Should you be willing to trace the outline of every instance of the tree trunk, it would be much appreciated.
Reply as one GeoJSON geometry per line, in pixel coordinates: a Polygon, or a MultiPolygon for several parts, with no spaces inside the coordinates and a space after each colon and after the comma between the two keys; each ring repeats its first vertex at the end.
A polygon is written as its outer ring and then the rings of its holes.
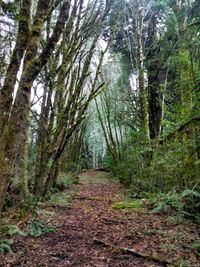
{"type": "Polygon", "coordinates": [[[19,18],[19,24],[18,35],[16,41],[15,47],[8,67],[5,79],[4,84],[0,92],[0,138],[2,137],[3,131],[6,124],[7,123],[12,106],[13,99],[13,95],[18,73],[21,63],[27,44],[29,37],[30,17],[32,2],[32,0],[24,0],[20,11],[19,18]]]}
{"type": "Polygon", "coordinates": [[[147,57],[148,61],[147,65],[148,85],[148,91],[149,113],[149,120],[150,138],[153,139],[157,137],[161,132],[162,113],[163,101],[163,95],[161,91],[161,83],[159,75],[161,75],[160,71],[160,63],[159,52],[159,48],[155,43],[157,39],[157,35],[156,31],[157,21],[156,14],[154,14],[151,19],[149,23],[148,34],[148,41],[147,46],[148,44],[147,57]]]}
{"type": "Polygon", "coordinates": [[[137,63],[139,79],[138,78],[139,84],[139,90],[140,108],[142,125],[142,129],[144,132],[147,141],[148,139],[149,141],[149,119],[148,108],[147,95],[147,91],[145,87],[144,70],[144,56],[142,40],[142,34],[143,20],[141,12],[141,10],[139,10],[139,5],[136,10],[136,29],[137,49],[137,63]]]}
{"type": "MultiPolygon", "coordinates": [[[[62,5],[61,10],[56,23],[53,33],[42,52],[39,58],[37,60],[36,55],[42,29],[47,16],[50,5],[46,0],[39,0],[38,6],[32,28],[32,31],[24,61],[24,65],[22,75],[10,118],[7,132],[3,141],[0,151],[0,173],[0,180],[2,181],[2,185],[6,184],[11,179],[12,179],[17,150],[18,145],[25,145],[18,142],[23,141],[22,135],[27,136],[28,128],[28,121],[30,110],[30,104],[31,88],[34,81],[42,69],[46,64],[58,41],[59,40],[69,14],[70,5],[67,1],[62,5]]],[[[1,185],[0,198],[4,200],[4,195],[5,189],[1,185]]],[[[22,160],[26,161],[26,154],[24,154],[22,160]]],[[[1,202],[0,206],[2,206],[1,202]]]]}

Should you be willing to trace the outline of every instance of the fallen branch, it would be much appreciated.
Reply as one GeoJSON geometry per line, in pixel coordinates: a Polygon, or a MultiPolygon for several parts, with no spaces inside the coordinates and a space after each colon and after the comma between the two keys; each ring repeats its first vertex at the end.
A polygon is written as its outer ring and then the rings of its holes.
{"type": "Polygon", "coordinates": [[[94,196],[88,197],[90,196],[78,196],[73,199],[84,200],[94,200],[101,201],[104,199],[102,197],[94,196]]]}
{"type": "Polygon", "coordinates": [[[111,243],[107,242],[103,240],[98,239],[94,237],[93,240],[97,245],[102,245],[102,246],[111,248],[113,252],[117,253],[130,254],[138,258],[142,258],[152,262],[162,264],[163,266],[167,266],[169,265],[173,266],[177,266],[179,265],[175,262],[171,262],[165,259],[154,256],[145,255],[137,252],[131,249],[123,247],[118,246],[111,243]]]}
{"type": "Polygon", "coordinates": [[[110,218],[102,217],[102,220],[105,222],[103,223],[110,224],[116,223],[114,224],[118,223],[116,224],[122,224],[126,222],[121,220],[117,220],[110,218]]]}

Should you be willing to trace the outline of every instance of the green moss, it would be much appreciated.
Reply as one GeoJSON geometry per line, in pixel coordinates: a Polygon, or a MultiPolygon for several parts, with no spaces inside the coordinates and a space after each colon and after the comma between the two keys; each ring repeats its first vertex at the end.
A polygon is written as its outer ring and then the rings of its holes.
{"type": "Polygon", "coordinates": [[[135,201],[127,202],[122,202],[114,203],[112,206],[113,209],[139,209],[143,207],[143,201],[141,200],[133,200],[135,201]]]}

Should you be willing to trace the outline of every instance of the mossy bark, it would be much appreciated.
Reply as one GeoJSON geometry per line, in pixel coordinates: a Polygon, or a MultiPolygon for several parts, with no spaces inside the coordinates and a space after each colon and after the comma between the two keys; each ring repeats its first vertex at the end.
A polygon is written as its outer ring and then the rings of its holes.
{"type": "MultiPolygon", "coordinates": [[[[68,2],[64,2],[57,20],[57,22],[51,37],[48,41],[39,58],[36,57],[41,34],[43,27],[49,11],[50,2],[43,0],[39,0],[38,5],[31,32],[24,61],[23,70],[15,100],[10,117],[6,135],[2,143],[0,150],[1,159],[2,163],[0,167],[0,180],[2,184],[0,194],[1,199],[4,199],[4,193],[7,182],[12,179],[17,152],[19,145],[23,146],[26,145],[27,136],[29,124],[28,120],[30,111],[30,106],[31,88],[35,79],[47,62],[57,43],[61,35],[69,14],[69,9],[70,7],[68,2]],[[20,140],[24,140],[25,144],[19,144],[20,140]]],[[[26,148],[21,159],[25,163],[27,159],[26,148]]],[[[1,202],[0,206],[2,206],[1,202]]]]}
{"type": "Polygon", "coordinates": [[[150,135],[151,139],[153,139],[159,136],[161,132],[161,127],[163,112],[163,93],[161,89],[161,83],[165,80],[162,76],[161,70],[162,62],[160,62],[159,53],[159,49],[160,49],[157,45],[156,47],[157,37],[157,17],[154,13],[149,23],[148,31],[148,35],[147,46],[148,44],[147,53],[147,65],[148,87],[148,91],[149,113],[149,123],[150,135]]]}
{"type": "Polygon", "coordinates": [[[9,122],[9,118],[12,106],[14,88],[16,83],[17,77],[18,72],[21,64],[22,59],[24,55],[29,38],[29,34],[30,20],[32,1],[30,0],[24,0],[22,6],[20,10],[19,19],[19,24],[18,33],[14,50],[11,59],[10,63],[8,67],[5,79],[4,84],[0,92],[0,212],[4,204],[4,198],[7,188],[8,183],[12,180],[13,176],[14,159],[10,144],[9,122]]]}
{"type": "Polygon", "coordinates": [[[30,20],[32,1],[30,0],[24,0],[20,11],[19,18],[19,24],[18,33],[15,46],[13,52],[7,71],[5,78],[4,84],[0,92],[0,137],[2,136],[4,128],[8,120],[10,112],[12,107],[14,88],[16,83],[17,77],[18,72],[20,67],[23,56],[25,52],[29,37],[30,20]]]}
{"type": "Polygon", "coordinates": [[[141,120],[142,124],[141,124],[144,135],[147,141],[148,141],[150,137],[149,134],[149,119],[148,108],[147,93],[147,89],[145,88],[144,67],[144,51],[142,40],[143,23],[143,19],[141,11],[139,7],[139,2],[136,7],[136,16],[135,20],[136,28],[137,51],[137,62],[138,72],[139,78],[138,76],[139,88],[139,98],[140,104],[141,120]]]}

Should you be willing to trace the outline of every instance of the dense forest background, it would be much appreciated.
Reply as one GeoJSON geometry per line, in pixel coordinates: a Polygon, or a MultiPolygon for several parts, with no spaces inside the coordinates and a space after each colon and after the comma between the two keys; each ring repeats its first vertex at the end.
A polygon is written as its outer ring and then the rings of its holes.
{"type": "Polygon", "coordinates": [[[23,199],[31,195],[41,198],[46,197],[58,186],[60,173],[71,171],[77,173],[84,169],[96,169],[103,168],[111,172],[135,194],[143,192],[181,192],[187,189],[196,198],[200,189],[199,179],[200,165],[200,2],[196,0],[98,0],[91,1],[77,0],[70,1],[58,0],[17,0],[15,1],[0,1],[0,149],[0,210],[4,207],[4,201],[13,190],[23,199]]]}

